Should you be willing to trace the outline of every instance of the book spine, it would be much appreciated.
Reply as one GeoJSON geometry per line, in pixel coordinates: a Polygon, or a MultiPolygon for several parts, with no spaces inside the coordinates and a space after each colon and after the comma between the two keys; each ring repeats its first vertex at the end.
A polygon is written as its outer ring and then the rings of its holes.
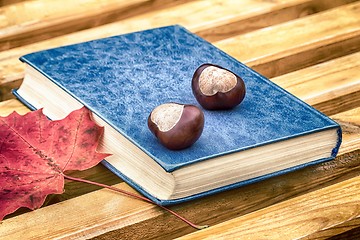
{"type": "Polygon", "coordinates": [[[342,140],[342,130],[340,126],[341,125],[338,125],[337,132],[338,137],[337,142],[335,146],[332,151],[331,155],[334,159],[335,158],[339,150],[342,140]]]}

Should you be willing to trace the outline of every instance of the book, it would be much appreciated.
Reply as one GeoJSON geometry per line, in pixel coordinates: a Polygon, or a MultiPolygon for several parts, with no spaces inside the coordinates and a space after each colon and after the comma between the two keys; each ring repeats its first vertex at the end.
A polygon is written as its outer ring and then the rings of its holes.
{"type": "Polygon", "coordinates": [[[172,25],[55,48],[28,54],[20,58],[26,65],[25,77],[20,87],[13,92],[19,99],[33,109],[43,108],[43,112],[51,119],[61,119],[75,109],[85,106],[91,110],[93,118],[98,124],[104,126],[104,135],[100,145],[101,151],[114,154],[103,160],[103,164],[141,193],[159,204],[166,205],[182,202],[260,181],[264,179],[311,165],[334,159],[341,143],[341,128],[336,122],[213,45],[179,25],[172,25]],[[191,147],[176,151],[163,147],[151,133],[147,125],[147,119],[151,111],[157,106],[168,102],[173,102],[196,105],[204,111],[205,123],[202,135],[191,147]],[[210,111],[201,108],[192,93],[191,81],[194,70],[204,63],[211,63],[228,69],[242,78],[246,87],[246,95],[242,103],[232,110],[210,111]]]}

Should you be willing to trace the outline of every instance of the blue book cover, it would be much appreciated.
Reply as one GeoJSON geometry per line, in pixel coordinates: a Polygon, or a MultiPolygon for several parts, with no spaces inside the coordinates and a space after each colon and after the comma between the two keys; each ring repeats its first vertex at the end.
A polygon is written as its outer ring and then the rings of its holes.
{"type": "MultiPolygon", "coordinates": [[[[88,108],[124,136],[133,144],[147,155],[167,173],[173,173],[180,169],[223,156],[239,153],[278,142],[332,129],[336,132],[337,138],[328,157],[313,160],[251,178],[191,194],[170,199],[162,199],[149,192],[137,179],[118,169],[109,161],[104,161],[105,165],[139,191],[160,204],[170,204],[184,201],[225,190],[237,187],[313,164],[333,159],[336,155],[341,141],[341,130],[338,124],[248,67],[201,38],[178,25],[174,25],[111,37],[32,53],[24,56],[19,59],[35,69],[70,96],[88,108]],[[174,102],[197,105],[205,112],[205,124],[203,133],[197,142],[187,149],[176,151],[168,150],[159,143],[148,129],[147,119],[151,111],[157,106],[167,102],[174,102]],[[212,63],[230,70],[242,78],[246,86],[246,97],[240,105],[231,110],[221,111],[208,111],[201,108],[192,93],[191,80],[194,72],[202,63],[212,63]]],[[[37,108],[42,108],[14,91],[19,99],[37,108]]]]}

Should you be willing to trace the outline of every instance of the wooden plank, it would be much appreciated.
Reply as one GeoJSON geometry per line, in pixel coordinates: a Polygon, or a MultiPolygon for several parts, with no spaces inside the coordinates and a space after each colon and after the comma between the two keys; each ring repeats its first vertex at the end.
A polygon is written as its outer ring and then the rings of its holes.
{"type": "Polygon", "coordinates": [[[34,0],[32,1],[22,2],[4,7],[0,9],[2,15],[0,23],[0,51],[31,43],[38,41],[47,39],[69,33],[102,25],[149,11],[155,10],[185,2],[190,0],[152,0],[90,0],[77,1],[69,0],[54,0],[50,1],[34,0]]]}
{"type": "Polygon", "coordinates": [[[311,233],[331,227],[340,223],[345,222],[360,216],[360,210],[359,206],[360,198],[360,176],[342,182],[318,190],[283,202],[260,210],[241,217],[236,218],[213,227],[179,238],[180,239],[222,239],[226,238],[237,239],[260,239],[264,238],[271,239],[275,239],[279,238],[286,239],[297,239],[305,236],[311,233]]]}
{"type": "MultiPolygon", "coordinates": [[[[18,51],[13,51],[0,56],[0,60],[7,59],[11,56],[16,57],[34,51],[91,40],[114,35],[114,33],[119,34],[173,24],[181,24],[197,33],[205,31],[208,29],[215,31],[216,28],[223,28],[224,24],[233,24],[240,25],[233,29],[227,31],[231,32],[225,34],[237,34],[261,27],[266,26],[267,21],[262,22],[258,27],[252,25],[254,18],[258,21],[264,18],[265,14],[274,13],[278,13],[271,20],[281,22],[281,15],[290,15],[293,19],[297,17],[326,9],[350,2],[349,0],[337,0],[332,4],[324,4],[325,0],[298,0],[266,2],[261,2],[254,0],[247,0],[240,2],[233,0],[224,2],[220,0],[213,0],[211,1],[200,1],[192,2],[163,10],[151,12],[122,20],[115,23],[81,32],[74,35],[69,35],[63,38],[56,38],[56,40],[44,41],[40,44],[32,45],[27,48],[19,48],[18,51]],[[241,25],[239,21],[244,21],[241,25]],[[237,8],[232,7],[237,5],[237,8]],[[239,30],[235,29],[242,28],[239,30]]],[[[205,35],[210,38],[220,38],[219,34],[215,33],[211,35],[205,35]]]]}
{"type": "Polygon", "coordinates": [[[351,94],[332,99],[328,101],[317,104],[316,105],[317,108],[328,114],[335,114],[339,112],[340,110],[343,111],[347,110],[351,108],[359,105],[360,93],[359,91],[351,93],[351,94]]]}
{"type": "MultiPolygon", "coordinates": [[[[99,1],[91,0],[82,1],[77,4],[70,0],[62,1],[46,1],[36,0],[31,2],[21,3],[2,8],[4,22],[0,25],[3,29],[3,35],[0,41],[3,49],[10,48],[40,40],[57,36],[63,34],[96,26],[126,18],[133,15],[140,14],[139,9],[144,12],[150,5],[153,12],[157,8],[186,2],[185,0],[181,1],[155,1],[137,0],[125,1],[103,0],[99,1]]],[[[195,23],[199,26],[204,25],[209,19],[218,19],[211,24],[212,28],[205,29],[200,34],[213,41],[238,33],[263,27],[290,20],[302,16],[303,16],[355,1],[353,0],[335,0],[330,2],[322,0],[298,0],[284,1],[278,0],[273,2],[248,0],[240,2],[238,1],[224,1],[213,0],[194,3],[190,5],[185,4],[177,9],[160,12],[156,16],[156,21],[163,25],[171,23],[179,23],[171,19],[178,18],[182,18],[182,11],[191,24],[195,23]],[[210,15],[206,11],[209,6],[213,6],[210,15]],[[263,16],[260,18],[253,15],[254,11],[263,16]],[[197,17],[203,18],[207,15],[207,19],[200,19],[197,17]],[[264,8],[267,6],[275,6],[271,8],[264,8]],[[243,16],[247,16],[245,22],[243,16]],[[252,9],[251,13],[248,9],[252,9]]],[[[147,20],[153,18],[152,14],[147,20]]]]}
{"type": "Polygon", "coordinates": [[[355,107],[360,106],[360,52],[355,53],[320,64],[286,74],[270,79],[274,82],[324,113],[328,115],[332,115],[342,111],[346,111],[355,107]]]}
{"type": "Polygon", "coordinates": [[[285,22],[300,18],[336,7],[356,1],[351,0],[345,1],[341,0],[329,1],[321,1],[299,1],[295,2],[287,1],[279,1],[276,6],[271,9],[264,9],[261,17],[248,15],[244,19],[243,15],[237,18],[220,18],[217,22],[213,23],[212,27],[197,31],[196,33],[209,41],[217,41],[248,32],[285,22]]]}
{"type": "MultiPolygon", "coordinates": [[[[115,236],[129,239],[150,238],[164,238],[184,235],[194,231],[186,225],[154,207],[105,190],[100,190],[42,208],[38,211],[26,213],[8,219],[2,222],[0,233],[1,238],[20,236],[28,237],[33,233],[35,238],[50,237],[69,237],[68,233],[73,237],[83,236],[87,237],[94,236],[86,234],[101,234],[104,239],[115,236]],[[55,220],[61,218],[65,219],[67,215],[71,215],[69,221],[54,228],[55,220]],[[18,222],[27,222],[26,226],[18,222]],[[82,204],[82,208],[77,207],[82,204]],[[52,217],[57,214],[57,218],[52,217]],[[79,220],[76,216],[81,216],[79,220]],[[122,208],[123,204],[127,206],[122,208]]],[[[341,153],[335,160],[276,177],[257,183],[190,202],[174,206],[173,209],[196,222],[203,224],[209,224],[214,225],[293,197],[299,195],[334,184],[344,181],[360,174],[360,151],[357,147],[360,143],[360,137],[356,131],[349,132],[349,138],[344,138],[341,153]],[[216,216],[211,215],[216,211],[216,216]]],[[[356,112],[360,112],[360,107],[347,112],[336,114],[336,120],[355,126],[360,126],[359,117],[349,119],[356,112]]],[[[120,188],[130,188],[124,183],[119,183],[120,188]]],[[[77,187],[86,189],[83,184],[74,183],[77,187]]],[[[102,175],[98,171],[96,175],[102,175]]]]}
{"type": "MultiPolygon", "coordinates": [[[[99,239],[112,239],[121,237],[125,239],[133,239],[158,238],[164,239],[183,235],[193,231],[178,220],[159,210],[155,207],[105,190],[100,190],[88,194],[11,218],[3,221],[0,236],[4,239],[13,239],[20,236],[25,239],[29,238],[78,237],[88,238],[98,234],[103,234],[99,239]],[[56,219],[68,219],[58,224],[56,219]],[[26,226],[20,223],[27,222],[26,226]]],[[[275,179],[270,185],[267,181],[247,187],[206,198],[186,204],[178,205],[172,208],[189,218],[202,223],[208,223],[215,226],[220,223],[262,208],[292,197],[295,194],[309,193],[308,179],[296,180],[289,178],[275,179]],[[290,181],[299,183],[293,187],[290,181]],[[216,216],[211,215],[216,211],[216,216]]],[[[316,169],[309,169],[301,174],[290,175],[290,177],[304,177],[316,169]]],[[[118,187],[129,190],[124,182],[118,185],[118,187]]],[[[340,174],[330,177],[331,179],[347,175],[340,174]]],[[[359,174],[359,168],[350,175],[359,174]]],[[[358,161],[345,167],[355,166],[358,161]]],[[[323,184],[320,179],[314,184],[323,184]]],[[[337,218],[338,224],[344,222],[337,218]]],[[[359,160],[359,153],[355,159],[359,160]]],[[[321,173],[321,177],[328,174],[321,173]]],[[[342,185],[336,187],[347,187],[342,185]]],[[[317,176],[312,176],[315,180],[317,176]]],[[[340,184],[345,179],[341,179],[340,184]]],[[[351,219],[346,216],[347,220],[351,219]]],[[[312,188],[316,188],[313,184],[312,188]]],[[[358,196],[358,192],[354,192],[358,196]]]]}
{"type": "MultiPolygon", "coordinates": [[[[271,17],[273,23],[282,21],[284,16],[289,16],[295,18],[304,14],[325,10],[348,2],[347,0],[341,0],[332,1],[332,5],[325,0],[315,0],[265,1],[266,2],[251,0],[241,1],[233,0],[224,2],[220,0],[212,1],[196,1],[163,10],[155,11],[130,18],[111,24],[63,36],[17,48],[12,49],[4,52],[0,52],[0,86],[4,86],[12,82],[20,83],[23,76],[24,66],[20,63],[18,59],[21,55],[35,51],[94,39],[129,32],[172,24],[181,24],[198,34],[211,40],[245,32],[266,25],[272,22],[265,19],[267,15],[275,12],[276,14],[271,17]],[[223,26],[235,25],[239,27],[231,29],[223,26]],[[308,9],[317,9],[312,12],[308,9]],[[254,21],[258,23],[254,25],[254,21]]],[[[256,42],[258,39],[252,39],[251,42],[256,42]]],[[[270,39],[264,36],[265,39],[270,39]]]]}
{"type": "Polygon", "coordinates": [[[350,4],[306,17],[301,19],[288,22],[241,35],[218,42],[215,45],[234,57],[252,67],[259,72],[268,77],[274,77],[318,63],[349,54],[360,50],[360,9],[360,2],[350,4]]]}
{"type": "MultiPolygon", "coordinates": [[[[21,26],[25,27],[32,24],[41,22],[50,21],[53,19],[60,19],[67,16],[75,14],[86,14],[86,12],[99,11],[107,11],[100,9],[109,7],[104,4],[116,9],[114,5],[114,1],[108,0],[100,1],[96,2],[92,0],[88,0],[71,4],[72,3],[66,0],[62,1],[52,0],[54,1],[43,1],[33,0],[31,1],[21,2],[0,8],[3,20],[0,24],[2,31],[1,33],[6,33],[11,32],[11,28],[13,28],[17,26],[21,26]]],[[[125,3],[120,1],[119,7],[125,3]]],[[[129,4],[135,4],[133,2],[129,4]]],[[[85,16],[79,16],[80,18],[85,16]]]]}
{"type": "Polygon", "coordinates": [[[8,5],[24,1],[27,1],[25,0],[0,0],[0,7],[7,5],[8,5]]]}
{"type": "MultiPolygon", "coordinates": [[[[11,218],[2,222],[0,234],[1,239],[58,239],[80,239],[89,238],[113,229],[129,225],[148,217],[154,217],[162,213],[161,211],[151,205],[138,201],[129,199],[118,194],[105,190],[100,190],[95,192],[57,204],[46,207],[11,218]],[[52,219],[53,223],[49,226],[43,225],[45,219],[52,219]],[[59,221],[54,219],[66,219],[66,221],[59,221]],[[28,217],[31,217],[31,221],[27,222],[28,217]],[[89,197],[86,199],[81,199],[84,197],[89,197]],[[111,201],[108,200],[114,197],[111,201]],[[55,220],[58,223],[54,224],[55,220]]],[[[128,191],[134,191],[123,183],[115,186],[128,191]]]]}
{"type": "Polygon", "coordinates": [[[19,101],[14,99],[12,100],[3,101],[1,102],[0,100],[0,116],[4,117],[7,116],[14,111],[18,112],[20,114],[24,114],[30,111],[26,106],[19,101]]]}
{"type": "Polygon", "coordinates": [[[360,218],[356,218],[341,224],[337,225],[327,229],[311,234],[303,238],[300,239],[305,240],[333,240],[338,239],[336,240],[347,239],[359,239],[360,235],[357,236],[359,237],[351,237],[350,233],[354,230],[358,229],[359,231],[360,222],[360,218]]]}
{"type": "Polygon", "coordinates": [[[358,227],[353,229],[338,235],[334,236],[331,237],[326,240],[334,240],[351,239],[360,239],[360,227],[358,227]]]}
{"type": "MultiPolygon", "coordinates": [[[[334,188],[343,195],[345,205],[352,196],[348,188],[354,178],[358,186],[360,172],[360,119],[358,71],[358,53],[343,57],[281,77],[271,79],[309,103],[329,114],[342,125],[344,142],[336,160],[277,177],[241,188],[225,192],[187,203],[177,205],[172,208],[195,222],[202,224],[209,224],[216,228],[233,220],[237,220],[260,211],[269,215],[278,213],[277,217],[285,212],[285,216],[295,216],[286,206],[282,211],[279,205],[298,197],[303,210],[310,213],[300,212],[297,216],[301,221],[297,225],[290,220],[288,228],[284,227],[285,234],[291,231],[299,233],[308,229],[307,222],[312,228],[302,236],[306,239],[324,239],[335,234],[344,233],[340,236],[349,236],[358,229],[360,216],[355,217],[353,206],[334,205],[341,202],[325,189],[334,188]],[[326,195],[324,205],[318,205],[307,197],[317,191],[326,195]],[[322,211],[315,220],[310,218],[311,212],[322,211]],[[318,223],[325,223],[317,228],[313,227],[318,223]],[[333,205],[336,210],[325,208],[333,205]],[[274,212],[266,211],[273,206],[274,212]],[[310,89],[317,88],[316,92],[310,89]],[[325,217],[321,218],[324,211],[325,217]],[[344,185],[339,183],[350,183],[344,185]]],[[[8,239],[21,238],[86,238],[95,237],[95,239],[143,239],[147,238],[164,239],[171,239],[182,236],[194,231],[182,222],[153,206],[116,194],[111,193],[107,190],[85,186],[81,183],[66,182],[66,193],[59,195],[52,195],[47,201],[48,206],[35,211],[10,216],[0,224],[0,238],[8,239]],[[58,218],[67,219],[59,224],[58,218]]],[[[70,173],[85,178],[98,179],[104,183],[116,184],[122,188],[131,189],[124,183],[118,184],[120,180],[100,165],[88,171],[70,173]]],[[[29,111],[15,99],[0,103],[0,114],[17,109],[24,112],[29,111]]],[[[250,220],[261,225],[262,215],[257,215],[250,220]]],[[[6,91],[0,83],[0,92],[8,93],[9,87],[6,91]]],[[[298,210],[294,208],[289,204],[290,210],[298,210]]],[[[277,223],[270,222],[275,228],[277,223]]],[[[0,66],[0,75],[4,76],[0,66]]],[[[330,192],[338,197],[342,195],[330,192]]],[[[20,78],[12,79],[20,82],[20,78]]],[[[219,21],[224,26],[228,26],[223,22],[219,21]]],[[[352,194],[359,194],[354,190],[352,194]]],[[[348,47],[353,45],[344,44],[348,47]]],[[[355,210],[359,212],[358,206],[355,210]]]]}
{"type": "Polygon", "coordinates": [[[0,101],[3,101],[9,99],[14,98],[14,95],[12,93],[12,89],[15,89],[19,87],[22,81],[22,79],[20,80],[10,81],[5,84],[1,85],[0,83],[0,101]]]}
{"type": "Polygon", "coordinates": [[[356,149],[359,149],[360,145],[360,107],[358,107],[332,116],[332,118],[340,124],[342,128],[343,134],[343,141],[347,143],[343,145],[340,150],[340,153],[352,151],[356,149]]]}

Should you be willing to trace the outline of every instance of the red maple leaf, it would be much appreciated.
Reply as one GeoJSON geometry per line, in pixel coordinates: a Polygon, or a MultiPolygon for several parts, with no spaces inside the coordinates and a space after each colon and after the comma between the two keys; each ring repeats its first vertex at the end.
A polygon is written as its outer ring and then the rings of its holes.
{"type": "Polygon", "coordinates": [[[61,120],[53,121],[49,120],[40,110],[30,112],[25,115],[20,115],[15,112],[6,117],[0,117],[0,222],[4,216],[15,211],[21,207],[26,207],[33,210],[40,207],[44,202],[47,195],[63,193],[64,185],[64,172],[68,170],[84,170],[96,165],[109,154],[100,153],[96,151],[100,139],[103,133],[103,127],[98,126],[91,118],[90,111],[84,107],[71,113],[65,118],[61,120]]]}

